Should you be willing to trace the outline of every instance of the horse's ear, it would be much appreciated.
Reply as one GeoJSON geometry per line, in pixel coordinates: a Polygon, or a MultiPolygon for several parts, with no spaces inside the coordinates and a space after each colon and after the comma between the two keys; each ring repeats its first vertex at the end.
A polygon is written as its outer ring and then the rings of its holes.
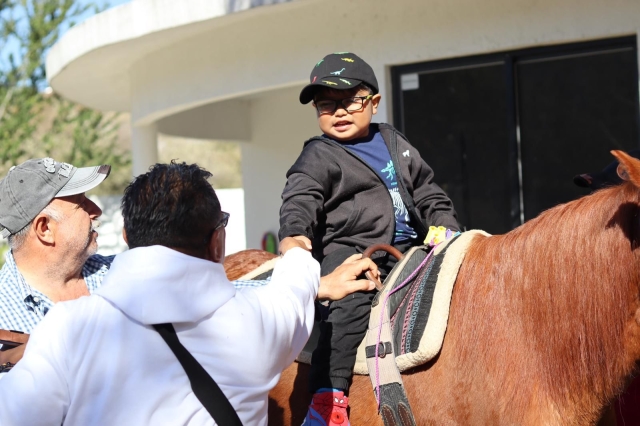
{"type": "Polygon", "coordinates": [[[617,169],[617,173],[620,178],[625,181],[629,181],[633,183],[636,187],[640,188],[640,160],[637,159],[620,150],[614,150],[610,152],[618,159],[619,163],[617,169]]]}

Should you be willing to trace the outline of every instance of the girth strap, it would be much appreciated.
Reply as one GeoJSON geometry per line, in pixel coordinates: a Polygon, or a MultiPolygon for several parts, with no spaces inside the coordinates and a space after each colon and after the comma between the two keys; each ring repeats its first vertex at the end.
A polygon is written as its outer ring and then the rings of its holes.
{"type": "MultiPolygon", "coordinates": [[[[385,426],[417,426],[415,421],[402,382],[401,376],[396,364],[390,320],[389,310],[385,308],[385,298],[390,289],[390,285],[386,285],[376,298],[378,303],[372,303],[372,308],[366,340],[365,352],[366,352],[368,372],[379,404],[379,412],[383,419],[385,426]]],[[[416,248],[414,247],[406,253],[403,261],[399,262],[385,282],[387,283],[395,281],[407,260],[416,248]]]]}
{"type": "Polygon", "coordinates": [[[378,303],[372,310],[371,315],[369,331],[366,339],[376,340],[379,330],[381,343],[377,345],[375,341],[366,348],[368,370],[379,404],[379,412],[383,419],[385,426],[417,426],[415,421],[402,382],[401,376],[396,364],[391,332],[388,310],[385,310],[383,323],[380,325],[379,321],[380,311],[383,307],[384,303],[378,303]],[[371,322],[376,322],[373,328],[371,322]],[[378,360],[376,365],[376,355],[378,360]]]}

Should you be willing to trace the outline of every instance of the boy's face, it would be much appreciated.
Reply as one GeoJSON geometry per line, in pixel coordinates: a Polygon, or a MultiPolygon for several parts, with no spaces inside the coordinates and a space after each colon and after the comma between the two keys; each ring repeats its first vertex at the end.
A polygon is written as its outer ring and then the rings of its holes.
{"type": "Polygon", "coordinates": [[[355,90],[342,90],[320,89],[314,98],[313,106],[322,105],[322,101],[336,101],[337,108],[333,113],[329,112],[320,113],[316,108],[319,126],[324,134],[337,141],[347,141],[367,136],[369,131],[369,127],[373,115],[377,113],[377,108],[381,98],[379,94],[370,96],[369,92],[365,89],[355,90]],[[367,98],[369,95],[369,99],[355,99],[352,101],[348,101],[349,98],[360,97],[367,98]],[[346,105],[350,105],[348,109],[352,111],[347,111],[346,105]],[[361,106],[358,104],[362,102],[361,106]]]}

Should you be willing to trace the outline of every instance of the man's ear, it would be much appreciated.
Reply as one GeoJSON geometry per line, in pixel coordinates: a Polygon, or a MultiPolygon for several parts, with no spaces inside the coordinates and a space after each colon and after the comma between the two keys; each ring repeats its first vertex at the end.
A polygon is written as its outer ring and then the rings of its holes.
{"type": "Polygon", "coordinates": [[[381,95],[379,94],[377,94],[373,96],[371,100],[372,106],[372,114],[376,114],[377,112],[378,107],[381,100],[381,95]]]}
{"type": "Polygon", "coordinates": [[[225,248],[226,232],[224,227],[221,227],[212,234],[211,238],[208,243],[208,254],[207,259],[217,263],[223,263],[225,256],[225,248]]]}
{"type": "Polygon", "coordinates": [[[45,214],[39,214],[34,220],[31,225],[38,239],[44,243],[49,244],[53,244],[55,241],[55,232],[57,229],[57,223],[45,214]]]}
{"type": "Polygon", "coordinates": [[[122,236],[124,240],[128,247],[128,244],[129,246],[128,241],[126,231],[124,227],[123,226],[122,232],[122,236]]]}

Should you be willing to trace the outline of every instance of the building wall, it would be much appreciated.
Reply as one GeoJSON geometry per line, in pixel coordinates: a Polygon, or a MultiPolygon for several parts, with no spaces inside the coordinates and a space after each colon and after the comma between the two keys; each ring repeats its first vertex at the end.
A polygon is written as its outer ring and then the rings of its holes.
{"type": "MultiPolygon", "coordinates": [[[[222,18],[219,24],[196,36],[159,50],[141,58],[131,66],[131,109],[134,123],[141,124],[199,105],[302,84],[308,77],[311,66],[327,53],[338,51],[354,51],[371,63],[381,82],[383,96],[387,96],[386,83],[388,67],[392,65],[469,55],[534,46],[633,34],[640,28],[640,1],[634,0],[497,0],[359,0],[295,1],[295,6],[278,13],[279,6],[264,8],[262,13],[222,18]]],[[[382,104],[381,115],[388,116],[388,104],[382,104]]]]}
{"type": "Polygon", "coordinates": [[[299,88],[293,88],[272,92],[252,100],[250,109],[252,138],[250,142],[241,143],[243,183],[245,191],[245,208],[247,248],[260,248],[262,237],[266,231],[277,234],[279,224],[279,211],[281,200],[280,196],[286,181],[286,172],[298,156],[305,140],[319,133],[314,112],[309,105],[302,106],[298,100],[299,88]]]}
{"type": "MultiPolygon", "coordinates": [[[[192,134],[218,140],[206,118],[195,120],[184,111],[235,99],[249,102],[250,132],[238,131],[225,136],[235,140],[242,140],[243,176],[245,190],[247,247],[259,247],[264,231],[277,231],[281,191],[285,181],[285,173],[298,154],[305,139],[317,133],[313,114],[298,104],[297,93],[307,80],[312,66],[327,53],[338,51],[354,51],[371,64],[377,74],[383,98],[376,121],[390,121],[392,115],[389,80],[389,67],[396,65],[530,47],[637,34],[640,27],[640,0],[393,0],[302,0],[286,4],[260,8],[187,25],[194,32],[176,38],[172,45],[163,35],[171,37],[169,33],[145,34],[125,46],[111,45],[88,53],[70,66],[57,78],[60,85],[67,80],[70,87],[93,66],[98,72],[109,67],[128,70],[129,99],[126,103],[131,112],[134,125],[150,125],[164,119],[174,132],[186,126],[192,134]],[[144,52],[124,68],[117,55],[128,55],[138,49],[144,52]],[[151,52],[143,46],[161,46],[151,52]]],[[[199,3],[184,0],[185,8],[199,3]]]]}
{"type": "MultiPolygon", "coordinates": [[[[90,196],[91,200],[95,202],[102,210],[102,214],[100,218],[101,225],[98,231],[98,253],[104,255],[118,254],[128,249],[122,236],[123,222],[120,206],[121,196],[90,196]]],[[[220,202],[222,210],[231,214],[226,231],[226,253],[231,254],[246,248],[244,212],[244,191],[240,189],[218,189],[216,193],[220,202]]]]}

